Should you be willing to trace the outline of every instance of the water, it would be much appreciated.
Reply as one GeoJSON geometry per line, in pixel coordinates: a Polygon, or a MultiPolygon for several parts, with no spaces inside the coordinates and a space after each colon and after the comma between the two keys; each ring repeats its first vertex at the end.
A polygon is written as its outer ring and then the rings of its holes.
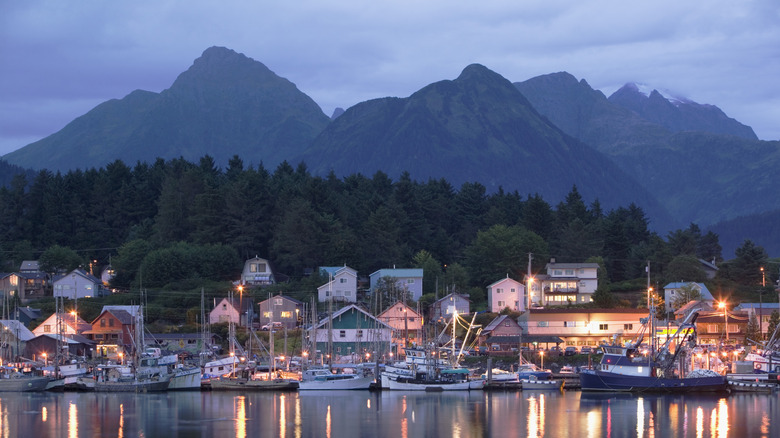
{"type": "Polygon", "coordinates": [[[568,437],[780,437],[780,394],[737,394],[726,396],[593,395],[576,391],[518,392],[420,393],[385,392],[377,393],[344,391],[287,393],[190,392],[148,394],[48,393],[26,394],[0,393],[0,438],[77,437],[334,437],[568,437]]]}

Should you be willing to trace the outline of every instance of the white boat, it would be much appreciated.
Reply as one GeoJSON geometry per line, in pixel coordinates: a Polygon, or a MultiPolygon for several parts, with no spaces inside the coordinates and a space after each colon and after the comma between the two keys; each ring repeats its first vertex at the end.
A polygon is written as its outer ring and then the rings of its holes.
{"type": "Polygon", "coordinates": [[[375,380],[373,376],[364,376],[356,374],[335,374],[326,368],[314,368],[303,371],[301,380],[299,384],[299,390],[363,390],[368,389],[375,380]]]}
{"type": "Polygon", "coordinates": [[[94,368],[94,381],[92,388],[97,392],[151,392],[164,391],[168,388],[172,375],[168,373],[157,373],[150,370],[133,370],[130,366],[116,365],[102,365],[94,368]]]}
{"type": "Polygon", "coordinates": [[[172,376],[168,388],[170,390],[200,390],[201,386],[201,371],[199,367],[186,367],[178,363],[172,370],[172,376]]]}
{"type": "Polygon", "coordinates": [[[464,368],[441,369],[437,375],[429,376],[426,374],[417,374],[413,376],[398,374],[391,374],[383,373],[383,387],[391,390],[414,391],[457,391],[480,390],[484,387],[485,381],[481,379],[475,380],[468,379],[469,370],[464,368]]]}
{"type": "Polygon", "coordinates": [[[493,368],[489,374],[487,373],[481,375],[481,378],[486,381],[489,380],[492,382],[515,382],[519,381],[517,372],[511,372],[496,368],[493,368]]]}

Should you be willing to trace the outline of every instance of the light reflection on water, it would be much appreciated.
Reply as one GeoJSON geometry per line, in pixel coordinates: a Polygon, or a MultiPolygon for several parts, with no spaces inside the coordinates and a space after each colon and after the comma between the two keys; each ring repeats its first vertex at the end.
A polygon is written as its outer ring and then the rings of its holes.
{"type": "Polygon", "coordinates": [[[228,392],[141,394],[50,393],[28,394],[0,393],[0,437],[163,436],[168,438],[226,436],[249,437],[401,437],[436,436],[459,437],[527,436],[536,437],[668,437],[780,437],[780,399],[777,394],[739,394],[728,396],[676,396],[587,394],[574,391],[558,392],[443,393],[363,392],[314,392],[299,393],[234,393],[228,392]]]}

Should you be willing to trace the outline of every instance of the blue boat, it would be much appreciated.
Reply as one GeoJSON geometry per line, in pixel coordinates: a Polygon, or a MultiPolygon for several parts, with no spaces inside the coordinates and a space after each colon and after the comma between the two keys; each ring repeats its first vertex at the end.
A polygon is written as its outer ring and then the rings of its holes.
{"type": "Polygon", "coordinates": [[[698,316],[698,312],[692,312],[680,326],[675,335],[670,336],[666,343],[655,352],[652,344],[643,347],[640,336],[639,341],[622,346],[616,345],[602,345],[603,357],[596,369],[582,371],[580,375],[582,391],[639,392],[685,393],[698,392],[715,392],[728,391],[728,383],[726,377],[709,370],[694,370],[686,375],[686,365],[691,362],[686,359],[690,345],[695,345],[695,321],[698,316]]]}

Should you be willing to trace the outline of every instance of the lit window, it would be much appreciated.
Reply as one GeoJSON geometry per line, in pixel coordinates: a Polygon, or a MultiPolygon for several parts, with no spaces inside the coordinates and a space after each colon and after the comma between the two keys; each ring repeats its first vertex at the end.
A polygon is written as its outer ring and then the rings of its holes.
{"type": "Polygon", "coordinates": [[[346,331],[344,330],[340,330],[339,333],[339,337],[341,338],[345,338],[346,336],[346,331]]]}

